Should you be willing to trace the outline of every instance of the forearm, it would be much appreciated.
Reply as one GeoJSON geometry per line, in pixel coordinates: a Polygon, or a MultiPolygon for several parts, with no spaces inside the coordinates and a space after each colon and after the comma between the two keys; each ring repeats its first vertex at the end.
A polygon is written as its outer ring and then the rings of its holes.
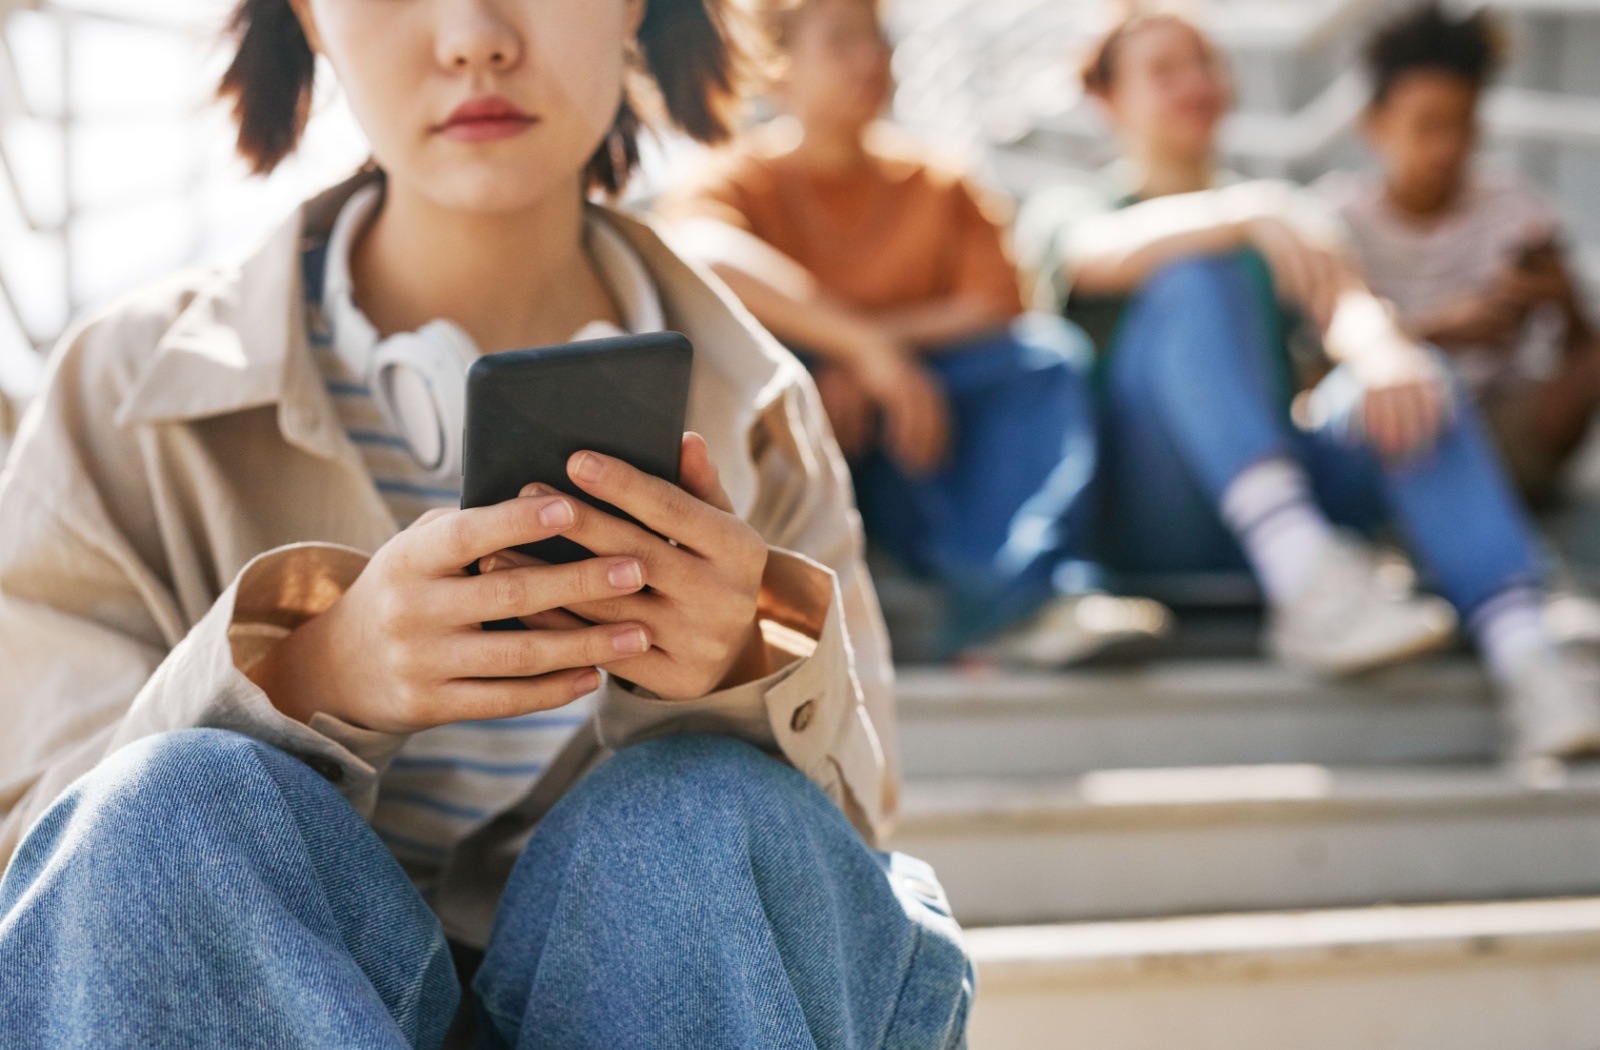
{"type": "Polygon", "coordinates": [[[328,676],[318,674],[314,669],[321,661],[327,629],[327,613],[310,618],[289,634],[248,670],[247,677],[264,692],[274,708],[298,722],[307,723],[318,713],[335,713],[328,676]]]}
{"type": "Polygon", "coordinates": [[[881,329],[897,342],[922,349],[935,349],[956,344],[1002,327],[1012,320],[1011,311],[1002,308],[990,298],[968,294],[935,300],[879,313],[874,318],[881,329]]]}
{"type": "Polygon", "coordinates": [[[1232,251],[1248,241],[1248,216],[1242,213],[1236,198],[1213,191],[1154,199],[1091,220],[1075,233],[1066,251],[1071,272],[1067,275],[1074,290],[1092,295],[1120,294],[1133,290],[1162,265],[1177,259],[1232,251]]]}
{"type": "Polygon", "coordinates": [[[1153,273],[1167,264],[1181,259],[1225,253],[1239,248],[1246,240],[1242,227],[1229,224],[1176,232],[1080,255],[1075,261],[1070,276],[1072,289],[1090,295],[1115,295],[1134,291],[1153,273]]]}
{"type": "Polygon", "coordinates": [[[1569,358],[1562,370],[1538,387],[1533,396],[1534,409],[1528,416],[1530,435],[1548,454],[1563,458],[1573,452],[1587,435],[1595,411],[1600,405],[1600,348],[1590,344],[1569,358]]]}
{"type": "Polygon", "coordinates": [[[1352,275],[1349,285],[1340,294],[1331,319],[1323,334],[1324,349],[1332,360],[1348,366],[1359,376],[1372,381],[1386,381],[1400,368],[1410,371],[1420,350],[1415,340],[1403,329],[1389,304],[1376,296],[1352,275]]]}
{"type": "Polygon", "coordinates": [[[884,334],[872,321],[821,295],[796,295],[793,289],[780,288],[732,262],[715,262],[712,267],[757,319],[783,342],[810,352],[828,361],[849,367],[859,366],[871,348],[885,342],[884,334]]]}

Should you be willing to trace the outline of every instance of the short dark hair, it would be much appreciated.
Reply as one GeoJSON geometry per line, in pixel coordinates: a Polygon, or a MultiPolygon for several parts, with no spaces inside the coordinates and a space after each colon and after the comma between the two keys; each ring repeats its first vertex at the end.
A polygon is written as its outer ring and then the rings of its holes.
{"type": "Polygon", "coordinates": [[[1371,81],[1371,105],[1381,105],[1389,96],[1398,80],[1408,73],[1423,70],[1441,71],[1461,77],[1475,88],[1482,88],[1498,69],[1504,49],[1501,30],[1486,8],[1457,19],[1446,13],[1437,2],[1427,3],[1388,22],[1375,31],[1363,51],[1371,81]]]}
{"type": "MultiPolygon", "coordinates": [[[[716,143],[729,138],[738,108],[759,68],[759,35],[753,31],[736,0],[650,0],[638,37],[645,77],[659,97],[652,101],[636,82],[628,86],[614,126],[623,146],[620,158],[609,142],[603,143],[586,168],[589,186],[614,194],[622,191],[639,160],[638,135],[643,123],[639,110],[650,100],[685,133],[704,143],[716,143]]],[[[239,0],[226,26],[237,50],[218,87],[218,98],[230,103],[238,129],[237,150],[258,175],[270,172],[296,149],[309,117],[316,59],[289,0],[239,0]]]]}

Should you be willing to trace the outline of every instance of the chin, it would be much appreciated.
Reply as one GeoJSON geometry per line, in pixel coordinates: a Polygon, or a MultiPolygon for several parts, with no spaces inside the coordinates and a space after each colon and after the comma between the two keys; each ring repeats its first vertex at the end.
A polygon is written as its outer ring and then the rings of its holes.
{"type": "Polygon", "coordinates": [[[511,213],[534,207],[554,192],[563,191],[581,178],[582,165],[574,165],[571,171],[552,172],[547,164],[490,164],[454,165],[433,171],[417,183],[422,193],[437,206],[463,212],[479,214],[511,213]]]}

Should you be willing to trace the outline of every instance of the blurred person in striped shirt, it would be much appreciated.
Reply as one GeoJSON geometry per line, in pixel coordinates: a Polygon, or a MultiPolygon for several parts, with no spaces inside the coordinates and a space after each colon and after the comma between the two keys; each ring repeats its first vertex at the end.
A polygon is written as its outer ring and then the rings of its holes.
{"type": "Polygon", "coordinates": [[[1535,188],[1509,171],[1488,169],[1474,159],[1481,97],[1500,60],[1500,34],[1486,9],[1458,17],[1431,3],[1394,19],[1372,37],[1365,50],[1372,86],[1362,130],[1382,164],[1375,174],[1336,173],[1324,178],[1318,187],[1338,209],[1372,289],[1393,303],[1408,331],[1446,351],[1479,402],[1502,455],[1525,497],[1538,507],[1556,500],[1562,469],[1581,442],[1600,403],[1600,349],[1564,249],[1559,216],[1535,188]]]}

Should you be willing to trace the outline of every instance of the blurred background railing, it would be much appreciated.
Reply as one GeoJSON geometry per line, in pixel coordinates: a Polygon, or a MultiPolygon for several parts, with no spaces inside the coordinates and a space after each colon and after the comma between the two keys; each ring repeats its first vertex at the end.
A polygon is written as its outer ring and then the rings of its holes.
{"type": "MultiPolygon", "coordinates": [[[[359,163],[365,144],[327,77],[301,154],[268,179],[251,179],[230,153],[226,115],[209,100],[222,61],[218,42],[228,0],[0,0],[0,388],[22,401],[39,380],[40,355],[73,316],[181,264],[238,255],[299,199],[359,163]]],[[[1004,187],[1022,195],[1066,166],[1097,165],[1109,156],[1105,130],[1075,84],[1075,58],[1106,19],[1109,5],[1093,0],[901,0],[890,7],[898,40],[896,118],[967,151],[1004,187]]],[[[1230,162],[1242,172],[1303,178],[1363,160],[1353,130],[1363,92],[1353,61],[1360,34],[1403,0],[1214,0],[1198,9],[1232,56],[1240,105],[1223,136],[1230,162]]],[[[1600,274],[1600,211],[1586,206],[1590,187],[1600,186],[1600,31],[1600,0],[1508,0],[1497,5],[1513,28],[1515,55],[1487,107],[1487,151],[1545,185],[1559,203],[1588,274],[1600,274]]]]}
{"type": "MultiPolygon", "coordinates": [[[[902,44],[895,59],[901,87],[897,117],[988,158],[993,175],[1014,192],[1024,194],[1065,166],[1099,165],[1111,154],[1102,121],[1077,87],[1075,57],[1104,24],[1108,5],[1047,0],[915,0],[894,8],[902,44]]],[[[1231,56],[1239,105],[1223,131],[1224,150],[1231,165],[1245,174],[1310,179],[1334,167],[1359,165],[1365,160],[1354,129],[1365,97],[1356,55],[1360,40],[1380,17],[1409,5],[1402,0],[1216,0],[1198,9],[1231,56]]],[[[1555,196],[1592,272],[1600,268],[1600,216],[1591,205],[1600,170],[1600,0],[1510,0],[1492,5],[1509,23],[1514,49],[1505,74],[1487,100],[1485,149],[1498,160],[1538,180],[1555,196]]]]}
{"type": "Polygon", "coordinates": [[[269,179],[251,179],[230,153],[226,114],[209,101],[223,55],[217,45],[229,4],[212,0],[0,0],[0,390],[23,401],[38,383],[43,351],[77,314],[185,264],[238,255],[309,191],[347,171],[364,157],[363,140],[331,91],[319,99],[304,151],[269,179]]]}

